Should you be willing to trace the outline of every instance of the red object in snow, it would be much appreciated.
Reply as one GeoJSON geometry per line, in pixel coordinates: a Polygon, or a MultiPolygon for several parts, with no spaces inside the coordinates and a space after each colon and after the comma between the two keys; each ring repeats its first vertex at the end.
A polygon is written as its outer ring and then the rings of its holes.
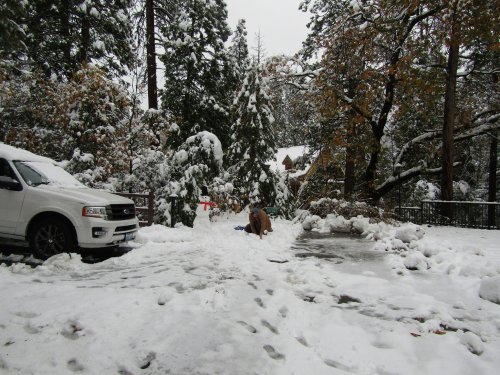
{"type": "Polygon", "coordinates": [[[216,206],[215,203],[211,202],[200,202],[200,204],[204,205],[204,209],[202,210],[207,211],[208,208],[206,207],[214,207],[216,206]]]}

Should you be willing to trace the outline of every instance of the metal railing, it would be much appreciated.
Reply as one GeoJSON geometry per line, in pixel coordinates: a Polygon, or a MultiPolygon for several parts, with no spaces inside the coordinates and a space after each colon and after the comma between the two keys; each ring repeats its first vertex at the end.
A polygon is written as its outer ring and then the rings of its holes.
{"type": "Polygon", "coordinates": [[[401,221],[410,221],[419,224],[445,225],[471,228],[494,229],[500,229],[500,203],[492,202],[474,202],[452,201],[422,201],[420,207],[400,207],[395,209],[396,218],[401,221]]]}
{"type": "Polygon", "coordinates": [[[135,203],[137,216],[139,219],[139,224],[141,227],[153,225],[154,211],[154,193],[152,192],[142,194],[140,193],[133,193],[117,192],[113,194],[122,196],[128,198],[132,199],[135,203]]]}

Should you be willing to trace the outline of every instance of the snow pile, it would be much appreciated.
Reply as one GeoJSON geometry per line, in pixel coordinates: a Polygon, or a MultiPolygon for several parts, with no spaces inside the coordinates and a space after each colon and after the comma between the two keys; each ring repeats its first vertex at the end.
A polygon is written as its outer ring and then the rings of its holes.
{"type": "Polygon", "coordinates": [[[481,282],[479,294],[482,298],[490,301],[494,303],[500,304],[500,276],[490,277],[484,278],[481,282]]]}
{"type": "Polygon", "coordinates": [[[350,233],[366,235],[377,233],[385,230],[389,226],[381,222],[379,223],[370,223],[370,219],[360,215],[349,219],[344,218],[344,216],[334,214],[330,214],[324,219],[317,215],[309,215],[304,218],[302,224],[303,229],[308,231],[311,230],[318,231],[321,233],[332,233],[336,232],[345,233],[350,233]]]}
{"type": "Polygon", "coordinates": [[[479,297],[500,305],[500,263],[493,263],[486,259],[480,248],[468,246],[458,249],[445,241],[426,238],[424,227],[410,223],[402,224],[398,227],[382,223],[370,223],[369,219],[362,216],[347,219],[340,215],[330,214],[324,219],[317,215],[309,215],[301,213],[302,226],[304,230],[322,233],[344,233],[359,234],[376,242],[372,249],[389,253],[388,261],[396,275],[408,275],[412,271],[422,271],[454,277],[478,278],[480,282],[479,297]]]}

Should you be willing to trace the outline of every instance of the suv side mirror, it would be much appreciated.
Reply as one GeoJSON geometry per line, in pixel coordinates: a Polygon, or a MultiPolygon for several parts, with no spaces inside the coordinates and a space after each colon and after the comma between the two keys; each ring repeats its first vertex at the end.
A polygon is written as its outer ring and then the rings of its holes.
{"type": "Polygon", "coordinates": [[[18,181],[10,177],[4,176],[0,176],[0,189],[4,189],[16,191],[21,191],[22,189],[22,184],[18,181]]]}

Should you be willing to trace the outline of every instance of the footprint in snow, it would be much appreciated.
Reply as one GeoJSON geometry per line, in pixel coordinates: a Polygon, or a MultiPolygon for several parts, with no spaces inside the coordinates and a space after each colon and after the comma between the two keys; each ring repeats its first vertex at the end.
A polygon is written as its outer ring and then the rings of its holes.
{"type": "Polygon", "coordinates": [[[157,301],[158,305],[162,306],[164,305],[171,300],[174,296],[172,292],[168,290],[164,291],[162,291],[159,296],[157,301]]]}
{"type": "Polygon", "coordinates": [[[280,360],[285,358],[285,355],[282,354],[278,352],[270,345],[264,345],[263,347],[266,351],[270,358],[277,360],[280,360]]]}
{"type": "Polygon", "coordinates": [[[266,292],[269,293],[267,294],[271,296],[274,295],[274,291],[271,289],[266,289],[266,292]]]}
{"type": "Polygon", "coordinates": [[[260,307],[265,308],[265,306],[261,298],[258,297],[253,300],[260,306],[260,307]]]}
{"type": "Polygon", "coordinates": [[[288,308],[284,306],[285,307],[282,307],[279,311],[280,315],[284,318],[286,318],[288,313],[288,308]]]}
{"type": "Polygon", "coordinates": [[[337,361],[336,361],[329,359],[325,359],[324,362],[327,365],[331,367],[333,367],[346,372],[355,372],[356,370],[357,369],[343,364],[337,361]]]}
{"type": "Polygon", "coordinates": [[[309,346],[306,340],[303,336],[298,336],[300,337],[296,337],[296,340],[301,344],[306,347],[310,347],[309,346]]]}
{"type": "Polygon", "coordinates": [[[278,329],[265,320],[261,320],[262,325],[267,328],[273,333],[275,334],[279,334],[279,333],[278,329]]]}
{"type": "Polygon", "coordinates": [[[67,364],[68,369],[74,372],[81,372],[85,369],[83,365],[79,363],[76,359],[73,358],[68,361],[67,364]]]}
{"type": "Polygon", "coordinates": [[[152,362],[156,357],[156,353],[151,351],[151,352],[148,353],[144,358],[140,359],[138,365],[140,369],[146,369],[150,366],[152,362]]]}
{"type": "Polygon", "coordinates": [[[236,322],[245,328],[250,332],[253,333],[257,333],[257,329],[254,327],[243,321],[236,322]]]}
{"type": "Polygon", "coordinates": [[[24,326],[25,331],[30,334],[37,334],[41,332],[41,327],[36,327],[31,324],[31,322],[30,322],[24,326]]]}
{"type": "Polygon", "coordinates": [[[252,282],[248,282],[248,285],[252,287],[252,288],[256,290],[259,288],[252,282]]]}
{"type": "Polygon", "coordinates": [[[39,316],[40,314],[32,312],[20,311],[13,314],[19,317],[29,319],[34,318],[39,316]]]}
{"type": "Polygon", "coordinates": [[[61,335],[68,339],[75,340],[79,338],[82,334],[83,329],[81,325],[76,321],[71,320],[71,321],[66,322],[66,324],[61,331],[61,335]]]}
{"type": "Polygon", "coordinates": [[[129,370],[124,367],[120,367],[118,371],[118,375],[133,375],[133,373],[129,371],[129,370]]]}

